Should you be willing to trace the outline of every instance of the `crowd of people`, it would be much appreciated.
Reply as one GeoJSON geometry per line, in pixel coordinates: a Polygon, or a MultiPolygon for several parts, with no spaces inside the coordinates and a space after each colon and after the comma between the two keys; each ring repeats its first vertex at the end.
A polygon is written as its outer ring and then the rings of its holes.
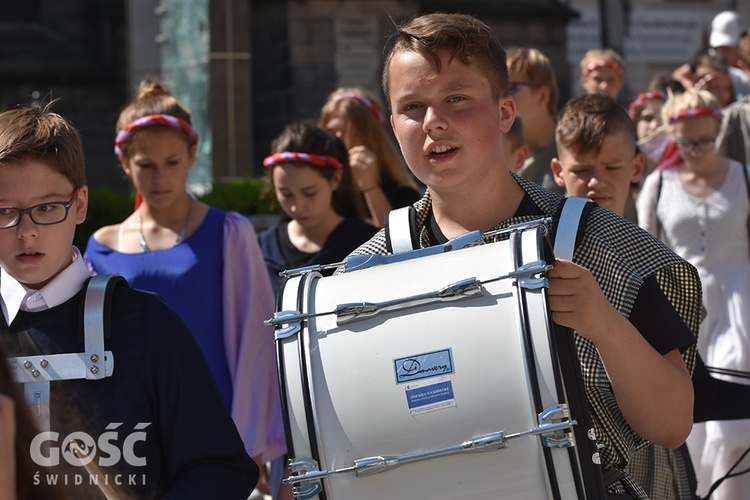
{"type": "MultiPolygon", "coordinates": [[[[287,124],[270,146],[263,164],[280,213],[279,223],[258,233],[246,217],[201,203],[186,186],[199,141],[188,109],[158,79],[143,80],[136,98],[123,108],[115,127],[115,155],[138,195],[134,212],[121,222],[95,231],[83,252],[71,245],[75,228],[86,216],[88,193],[79,134],[68,121],[47,107],[23,107],[0,114],[0,332],[2,357],[84,352],[80,331],[90,275],[123,275],[129,286],[114,287],[105,315],[113,324],[104,341],[116,360],[114,373],[100,381],[53,382],[52,425],[63,436],[77,431],[100,437],[118,427],[143,431],[128,460],[105,460],[105,474],[129,478],[116,488],[123,497],[246,498],[253,492],[277,499],[292,498],[291,488],[280,484],[288,459],[272,330],[262,322],[273,315],[283,270],[341,262],[351,254],[388,254],[384,223],[391,209],[414,206],[418,243],[436,246],[470,230],[490,231],[532,218],[556,216],[565,195],[587,198],[586,224],[572,261],[557,258],[548,274],[551,312],[556,323],[573,329],[599,445],[608,493],[643,499],[741,498],[749,491],[750,407],[750,307],[750,173],[750,38],[739,15],[728,10],[714,17],[708,52],[666,74],[655,75],[628,107],[617,102],[626,81],[625,59],[611,49],[590,49],[580,62],[582,95],[561,104],[554,65],[544,53],[528,46],[504,50],[488,26],[470,15],[424,14],[400,26],[382,72],[385,104],[367,88],[346,87],[332,91],[316,117],[287,124]]],[[[0,369],[0,498],[80,498],[102,488],[92,481],[77,482],[64,461],[41,460],[27,453],[38,429],[6,366],[0,369]]],[[[128,441],[122,433],[113,442],[121,451],[128,441]]]]}

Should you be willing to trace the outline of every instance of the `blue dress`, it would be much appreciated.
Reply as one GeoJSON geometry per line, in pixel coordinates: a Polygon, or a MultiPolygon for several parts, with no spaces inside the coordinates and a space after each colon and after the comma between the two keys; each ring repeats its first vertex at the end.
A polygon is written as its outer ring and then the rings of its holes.
{"type": "Polygon", "coordinates": [[[223,333],[223,226],[226,213],[212,206],[205,219],[192,235],[175,247],[167,249],[135,254],[122,253],[96,242],[92,236],[88,241],[84,256],[96,274],[118,274],[126,278],[132,288],[156,292],[185,321],[203,352],[227,408],[231,410],[232,398],[232,381],[227,361],[223,333]]]}

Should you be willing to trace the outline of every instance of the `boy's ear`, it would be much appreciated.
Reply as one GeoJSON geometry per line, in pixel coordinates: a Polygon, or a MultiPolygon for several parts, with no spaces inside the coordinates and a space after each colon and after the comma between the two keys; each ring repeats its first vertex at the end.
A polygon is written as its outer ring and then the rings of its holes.
{"type": "Polygon", "coordinates": [[[550,163],[550,167],[553,173],[554,180],[559,187],[566,188],[564,179],[562,175],[562,165],[558,158],[553,158],[550,163]]]}
{"type": "Polygon", "coordinates": [[[78,192],[75,204],[75,214],[76,226],[82,223],[86,220],[88,203],[88,187],[85,185],[83,185],[78,188],[78,192]]]}
{"type": "Polygon", "coordinates": [[[632,176],[630,180],[631,183],[636,183],[640,181],[645,171],[645,163],[646,165],[645,157],[642,153],[638,152],[635,156],[633,160],[633,172],[632,176]]]}
{"type": "Polygon", "coordinates": [[[501,124],[501,132],[504,134],[509,131],[516,117],[516,107],[514,99],[508,95],[500,98],[499,105],[499,109],[501,124]]]}

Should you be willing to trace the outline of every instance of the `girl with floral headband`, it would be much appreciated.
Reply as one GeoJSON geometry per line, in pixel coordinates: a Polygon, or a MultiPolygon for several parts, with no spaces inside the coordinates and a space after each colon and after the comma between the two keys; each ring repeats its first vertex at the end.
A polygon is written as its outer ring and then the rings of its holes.
{"type": "Polygon", "coordinates": [[[374,95],[362,88],[339,88],[331,94],[322,109],[319,120],[319,126],[343,140],[348,150],[355,190],[360,193],[367,207],[367,220],[378,228],[383,226],[385,217],[390,210],[412,204],[420,198],[420,190],[394,143],[387,134],[388,117],[374,95]]]}
{"type": "Polygon", "coordinates": [[[584,89],[588,94],[597,93],[608,95],[617,100],[619,94],[625,83],[625,69],[624,62],[620,55],[611,49],[593,49],[586,52],[580,63],[581,73],[581,82],[584,89]]]}
{"type": "Polygon", "coordinates": [[[287,217],[278,226],[267,229],[259,235],[259,241],[273,286],[278,289],[280,271],[317,264],[328,264],[340,262],[354,249],[374,235],[377,229],[363,221],[364,209],[354,192],[348,153],[342,141],[309,121],[299,121],[287,125],[281,134],[273,141],[270,155],[264,159],[264,165],[268,170],[268,178],[280,206],[287,217]]]}
{"type": "MultiPolygon", "coordinates": [[[[677,253],[696,267],[700,273],[706,316],[702,323],[698,343],[698,351],[711,372],[750,372],[750,310],[745,299],[750,295],[750,247],[748,227],[750,212],[748,173],[747,166],[721,156],[716,152],[715,141],[723,117],[718,104],[711,94],[703,90],[687,89],[665,102],[662,112],[663,122],[677,147],[680,161],[670,168],[661,168],[646,179],[637,202],[640,225],[659,237],[677,253]]],[[[687,442],[695,468],[699,487],[706,488],[727,473],[750,445],[750,420],[712,421],[695,425],[687,442]]],[[[750,486],[750,477],[745,475],[723,482],[711,498],[744,498],[750,486]]],[[[725,375],[713,375],[733,382],[747,383],[746,379],[725,375]]],[[[748,468],[744,463],[737,470],[748,468]]]]}
{"type": "MultiPolygon", "coordinates": [[[[89,239],[85,255],[92,272],[102,274],[116,273],[126,278],[132,287],[158,293],[185,321],[201,348],[227,407],[230,411],[248,452],[259,464],[283,455],[286,448],[280,409],[273,343],[264,341],[274,333],[261,320],[270,317],[275,309],[274,298],[253,226],[244,216],[234,212],[225,212],[198,201],[186,187],[188,173],[194,163],[199,136],[192,127],[190,113],[165,85],[158,81],[147,79],[140,83],[138,95],[121,113],[116,127],[115,152],[123,170],[133,183],[142,200],[138,208],[121,223],[101,228],[89,239]]],[[[259,488],[267,490],[267,485],[259,483],[259,488]]]]}
{"type": "Polygon", "coordinates": [[[696,72],[696,81],[693,87],[697,90],[704,90],[710,92],[715,98],[720,108],[724,108],[736,100],[732,82],[729,73],[725,70],[716,70],[706,67],[701,67],[696,72]]]}

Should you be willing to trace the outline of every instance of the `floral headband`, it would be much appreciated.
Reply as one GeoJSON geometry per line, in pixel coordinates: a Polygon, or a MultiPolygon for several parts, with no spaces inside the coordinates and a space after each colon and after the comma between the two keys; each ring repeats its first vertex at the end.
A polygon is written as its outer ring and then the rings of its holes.
{"type": "Polygon", "coordinates": [[[287,163],[304,163],[319,167],[332,167],[336,169],[343,169],[343,164],[337,159],[331,156],[294,152],[283,152],[276,153],[266,157],[263,162],[264,167],[270,167],[287,163]]]}
{"type": "Polygon", "coordinates": [[[667,95],[660,91],[651,91],[649,92],[641,93],[629,106],[629,114],[631,119],[635,118],[636,111],[643,105],[646,100],[659,99],[657,100],[666,101],[667,99],[667,95]]]}
{"type": "Polygon", "coordinates": [[[583,69],[582,76],[585,77],[590,73],[595,70],[600,68],[607,67],[616,70],[620,76],[624,78],[624,71],[622,67],[617,63],[613,61],[609,60],[600,59],[590,63],[583,69]]]}
{"type": "Polygon", "coordinates": [[[168,126],[185,133],[191,146],[195,146],[198,142],[198,135],[189,123],[182,119],[171,115],[161,114],[152,114],[138,119],[130,123],[118,132],[115,141],[115,154],[119,156],[123,154],[123,146],[130,140],[134,134],[143,129],[155,126],[168,126]]]}
{"type": "Polygon", "coordinates": [[[370,109],[380,124],[384,127],[386,126],[385,120],[378,106],[369,99],[363,95],[359,93],[353,92],[343,92],[334,95],[331,99],[332,103],[345,98],[351,98],[356,100],[360,102],[370,109]]]}
{"type": "Polygon", "coordinates": [[[697,90],[700,90],[713,80],[724,79],[730,78],[727,73],[719,72],[713,72],[704,76],[695,83],[693,87],[697,90]]]}
{"type": "Polygon", "coordinates": [[[671,124],[681,119],[705,117],[712,117],[720,121],[721,121],[723,116],[720,110],[712,108],[696,108],[692,109],[684,110],[671,114],[668,118],[668,123],[671,124]]]}

